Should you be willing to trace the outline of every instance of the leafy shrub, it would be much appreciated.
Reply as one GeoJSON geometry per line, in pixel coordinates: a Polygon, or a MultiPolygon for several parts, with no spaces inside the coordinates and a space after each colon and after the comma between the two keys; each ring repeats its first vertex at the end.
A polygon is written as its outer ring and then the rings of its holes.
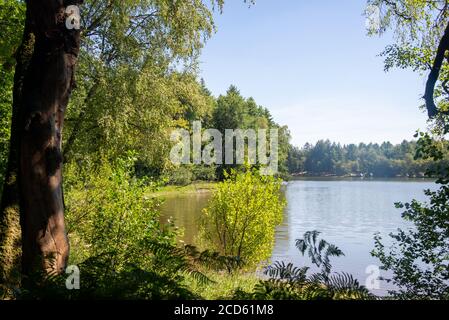
{"type": "Polygon", "coordinates": [[[261,176],[257,170],[248,168],[246,172],[238,173],[232,170],[230,174],[226,174],[225,180],[219,183],[204,213],[202,221],[202,239],[213,249],[226,256],[233,256],[240,257],[249,266],[256,266],[260,261],[269,259],[274,242],[275,226],[282,222],[284,203],[280,196],[281,181],[270,176],[261,176]]]}
{"type": "Polygon", "coordinates": [[[88,257],[111,254],[111,268],[119,269],[129,260],[141,263],[148,259],[142,253],[141,243],[150,240],[173,245],[175,237],[174,233],[161,227],[159,223],[159,216],[158,207],[161,203],[156,199],[151,199],[147,195],[152,189],[144,181],[131,177],[132,167],[125,162],[120,160],[114,165],[105,162],[96,169],[89,169],[79,170],[72,164],[66,171],[66,214],[69,236],[72,242],[72,263],[78,263],[88,257]]]}
{"type": "Polygon", "coordinates": [[[195,180],[208,181],[212,181],[216,180],[216,167],[211,165],[212,166],[204,165],[197,165],[193,167],[193,175],[195,180]]]}
{"type": "Polygon", "coordinates": [[[185,186],[191,183],[193,179],[193,175],[192,171],[188,168],[184,166],[181,166],[172,170],[168,175],[168,183],[174,185],[185,186]]]}

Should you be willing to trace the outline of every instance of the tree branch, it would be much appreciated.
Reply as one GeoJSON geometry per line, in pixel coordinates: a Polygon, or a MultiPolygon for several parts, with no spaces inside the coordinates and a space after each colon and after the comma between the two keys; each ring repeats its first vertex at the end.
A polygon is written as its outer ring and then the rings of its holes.
{"type": "Polygon", "coordinates": [[[449,50],[449,22],[441,39],[438,47],[436,56],[426,83],[425,93],[424,95],[425,103],[428,113],[429,118],[433,118],[438,115],[439,111],[435,104],[434,97],[435,85],[439,78],[440,72],[445,56],[446,50],[449,50]]]}

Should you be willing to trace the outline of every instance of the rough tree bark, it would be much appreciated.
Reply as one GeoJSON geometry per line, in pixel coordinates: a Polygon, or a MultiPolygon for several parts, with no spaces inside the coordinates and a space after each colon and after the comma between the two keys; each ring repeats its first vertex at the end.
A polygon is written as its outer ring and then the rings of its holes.
{"type": "Polygon", "coordinates": [[[24,82],[24,105],[20,151],[19,177],[22,237],[22,266],[25,274],[29,273],[36,263],[40,263],[43,269],[48,272],[62,272],[65,268],[69,252],[69,246],[64,223],[64,211],[62,187],[62,131],[65,112],[71,92],[74,86],[74,75],[80,43],[80,30],[66,28],[66,6],[82,4],[82,0],[49,0],[43,1],[29,0],[27,4],[29,8],[31,22],[35,39],[34,51],[24,82]]]}
{"type": "Polygon", "coordinates": [[[26,275],[37,269],[43,270],[47,273],[55,272],[59,273],[64,270],[69,255],[69,246],[64,223],[64,211],[62,187],[62,157],[61,146],[64,115],[74,83],[74,75],[80,43],[80,30],[66,25],[67,15],[66,8],[71,5],[80,5],[83,0],[28,0],[26,23],[34,38],[33,53],[24,76],[18,122],[12,131],[11,150],[17,152],[18,164],[18,190],[20,210],[20,220],[22,239],[22,272],[26,275]]]}

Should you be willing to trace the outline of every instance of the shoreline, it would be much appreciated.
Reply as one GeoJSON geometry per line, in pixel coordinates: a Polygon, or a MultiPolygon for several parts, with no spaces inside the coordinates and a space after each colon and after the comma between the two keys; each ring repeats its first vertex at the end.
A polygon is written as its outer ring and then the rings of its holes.
{"type": "MultiPolygon", "coordinates": [[[[161,187],[157,190],[150,193],[151,198],[152,197],[179,196],[206,193],[210,193],[215,189],[219,182],[215,181],[199,181],[183,186],[169,185],[161,187]]],[[[436,178],[428,177],[368,177],[334,176],[291,176],[289,180],[284,181],[285,184],[292,181],[311,180],[318,180],[316,181],[324,180],[333,181],[331,180],[354,181],[420,181],[427,182],[436,180],[436,178]]]]}
{"type": "Polygon", "coordinates": [[[211,181],[210,182],[204,181],[199,182],[195,182],[184,186],[168,185],[162,187],[158,190],[151,193],[150,196],[157,197],[180,195],[196,194],[203,193],[209,193],[213,191],[216,187],[219,182],[211,181]]]}

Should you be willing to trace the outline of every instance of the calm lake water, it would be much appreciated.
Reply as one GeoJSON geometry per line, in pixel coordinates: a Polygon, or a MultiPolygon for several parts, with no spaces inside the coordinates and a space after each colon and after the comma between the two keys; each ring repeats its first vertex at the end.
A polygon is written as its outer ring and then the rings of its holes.
{"type": "MultiPolygon", "coordinates": [[[[413,179],[402,180],[396,179],[381,180],[375,179],[302,179],[289,182],[285,189],[285,195],[288,203],[284,213],[284,221],[276,230],[276,240],[272,256],[272,261],[280,261],[291,262],[299,266],[310,265],[309,259],[301,255],[295,246],[295,240],[302,237],[305,231],[317,230],[321,232],[324,239],[336,245],[344,252],[346,256],[331,259],[333,270],[349,272],[364,285],[368,275],[365,271],[369,265],[378,265],[378,260],[370,256],[370,252],[374,247],[373,235],[378,231],[388,240],[387,234],[401,228],[410,227],[401,217],[401,211],[394,207],[394,202],[405,202],[415,199],[425,201],[426,197],[423,193],[424,189],[436,189],[437,185],[433,181],[413,179]]],[[[202,210],[207,204],[210,193],[198,193],[172,197],[167,197],[162,209],[162,219],[166,221],[170,217],[174,218],[175,225],[184,229],[184,242],[195,244],[198,222],[202,210]]],[[[391,287],[382,281],[380,290],[373,290],[375,294],[383,295],[391,287]]],[[[385,277],[389,274],[380,274],[385,277]]]]}

